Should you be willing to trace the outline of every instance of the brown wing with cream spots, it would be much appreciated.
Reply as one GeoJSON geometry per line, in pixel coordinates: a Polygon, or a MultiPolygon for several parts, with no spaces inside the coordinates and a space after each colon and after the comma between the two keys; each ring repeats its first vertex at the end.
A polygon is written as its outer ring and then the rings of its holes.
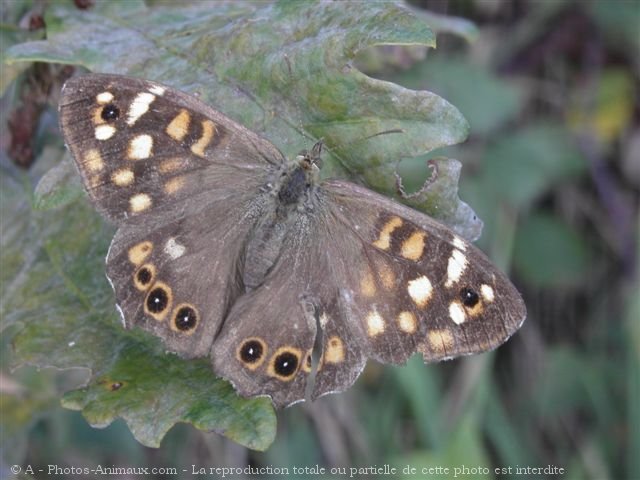
{"type": "Polygon", "coordinates": [[[495,348],[509,337],[524,321],[525,309],[519,295],[503,274],[497,271],[480,251],[428,217],[352,184],[341,182],[322,183],[324,192],[312,211],[300,216],[297,222],[289,226],[281,257],[263,283],[254,290],[240,297],[233,306],[212,349],[213,370],[231,381],[242,395],[268,394],[277,406],[285,406],[303,399],[312,368],[308,361],[313,345],[319,345],[312,397],[346,389],[354,383],[369,358],[387,363],[402,364],[414,353],[421,352],[427,361],[436,361],[495,348]]]}
{"type": "Polygon", "coordinates": [[[132,217],[139,219],[151,213],[180,208],[198,194],[207,194],[212,186],[229,184],[229,179],[241,179],[245,177],[265,177],[268,169],[283,162],[283,157],[273,145],[190,95],[148,81],[114,75],[93,74],[71,79],[64,86],[59,106],[61,127],[90,197],[101,213],[117,223],[132,217]]]}
{"type": "Polygon", "coordinates": [[[329,181],[321,184],[331,199],[330,233],[324,239],[324,248],[332,253],[327,282],[335,282],[339,292],[335,302],[325,305],[327,319],[323,328],[323,337],[328,340],[337,335],[345,346],[343,355],[334,355],[331,343],[324,342],[324,358],[336,357],[342,361],[320,363],[313,392],[314,397],[333,391],[346,389],[355,379],[367,358],[395,364],[404,363],[414,352],[420,352],[426,361],[437,361],[493,349],[504,342],[520,327],[526,316],[526,310],[520,295],[505,275],[498,271],[481,251],[429,217],[361,187],[343,181],[329,181]]]}
{"type": "MultiPolygon", "coordinates": [[[[229,210],[225,201],[212,193],[213,198],[205,205],[194,206],[186,216],[179,211],[171,211],[162,217],[150,216],[143,222],[131,222],[121,225],[114,238],[107,257],[107,274],[115,291],[117,304],[127,327],[138,326],[163,338],[169,350],[187,357],[199,357],[208,355],[215,336],[219,331],[230,306],[244,289],[236,273],[242,270],[244,246],[256,219],[260,214],[259,200],[241,191],[236,194],[237,208],[229,210]]],[[[251,185],[239,185],[251,192],[251,185]]]]}

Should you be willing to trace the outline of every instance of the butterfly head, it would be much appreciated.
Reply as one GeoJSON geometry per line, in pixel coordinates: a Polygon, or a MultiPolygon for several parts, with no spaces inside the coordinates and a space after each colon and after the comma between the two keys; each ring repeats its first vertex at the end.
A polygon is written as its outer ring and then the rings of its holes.
{"type": "Polygon", "coordinates": [[[313,147],[310,151],[306,150],[302,150],[296,157],[295,161],[297,165],[305,170],[309,171],[318,172],[322,167],[322,158],[321,158],[323,146],[323,141],[321,138],[313,147]]]}

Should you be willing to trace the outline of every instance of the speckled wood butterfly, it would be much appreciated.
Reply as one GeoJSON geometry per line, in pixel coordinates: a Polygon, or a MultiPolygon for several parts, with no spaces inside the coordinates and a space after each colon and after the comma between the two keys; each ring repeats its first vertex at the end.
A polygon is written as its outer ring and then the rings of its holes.
{"type": "Polygon", "coordinates": [[[319,181],[321,142],[289,161],[267,141],[193,97],[169,87],[130,77],[96,74],[70,79],[63,89],[60,105],[60,124],[91,201],[102,214],[119,226],[105,263],[126,328],[138,326],[162,338],[169,349],[187,358],[210,356],[214,371],[230,381],[243,396],[269,395],[277,407],[303,400],[309,379],[313,378],[312,397],[347,389],[358,377],[368,358],[400,365],[417,351],[429,362],[494,349],[518,329],[527,314],[521,297],[509,280],[477,249],[429,217],[360,186],[339,179],[319,181]]]}

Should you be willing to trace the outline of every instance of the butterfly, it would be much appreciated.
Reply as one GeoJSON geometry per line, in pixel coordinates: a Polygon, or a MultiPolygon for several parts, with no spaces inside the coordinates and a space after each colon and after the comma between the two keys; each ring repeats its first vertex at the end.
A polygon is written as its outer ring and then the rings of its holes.
{"type": "Polygon", "coordinates": [[[268,395],[278,408],[304,400],[308,382],[312,398],[346,389],[354,383],[369,359],[400,365],[418,351],[427,363],[493,349],[512,336],[527,316],[524,302],[512,283],[476,248],[430,217],[354,183],[338,179],[320,180],[322,142],[289,160],[268,141],[190,95],[157,83],[125,76],[92,74],[70,79],[63,88],[59,108],[61,130],[77,166],[89,198],[98,211],[118,226],[106,259],[106,268],[125,327],[139,327],[162,338],[168,349],[186,358],[209,356],[215,373],[229,380],[242,396],[268,395]]]}

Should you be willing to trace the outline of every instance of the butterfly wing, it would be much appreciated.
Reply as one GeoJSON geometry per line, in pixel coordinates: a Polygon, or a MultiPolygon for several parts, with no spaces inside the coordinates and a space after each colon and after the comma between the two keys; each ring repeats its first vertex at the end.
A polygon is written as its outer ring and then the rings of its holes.
{"type": "Polygon", "coordinates": [[[404,363],[413,353],[420,352],[426,361],[436,361],[492,349],[502,343],[519,328],[526,314],[521,297],[506,277],[493,266],[482,252],[427,216],[364,188],[344,181],[329,181],[322,184],[318,200],[312,211],[300,216],[292,227],[282,256],[261,287],[238,299],[212,349],[214,369],[231,380],[243,395],[269,394],[278,407],[303,399],[311,373],[310,354],[319,333],[322,339],[312,393],[313,397],[346,389],[355,381],[369,358],[392,364],[404,363]]]}
{"type": "Polygon", "coordinates": [[[232,196],[245,180],[254,183],[274,167],[285,161],[281,153],[270,143],[190,95],[149,81],[115,75],[93,74],[70,79],[63,88],[59,109],[61,128],[92,202],[103,215],[117,223],[133,217],[140,219],[147,215],[172,209],[186,209],[185,205],[232,196]]]}
{"type": "Polygon", "coordinates": [[[187,356],[206,355],[230,303],[241,289],[241,281],[234,276],[241,267],[244,241],[260,213],[260,188],[274,169],[284,161],[280,152],[270,143],[191,96],[152,82],[123,76],[95,74],[70,79],[64,87],[59,107],[61,128],[92,202],[102,214],[119,225],[107,257],[107,274],[115,290],[117,302],[127,327],[137,325],[162,337],[170,349],[187,356]]]}
{"type": "MultiPolygon", "coordinates": [[[[357,185],[339,180],[324,182],[323,187],[331,198],[331,223],[337,232],[327,239],[328,246],[340,260],[331,262],[332,276],[340,287],[340,311],[329,316],[333,322],[351,325],[362,355],[382,362],[397,364],[404,363],[414,352],[420,352],[428,363],[493,349],[508,339],[522,324],[526,316],[526,308],[520,294],[504,274],[498,270],[482,252],[430,217],[357,185]]],[[[346,388],[341,382],[341,364],[320,369],[315,378],[314,396],[346,388]]],[[[330,328],[338,328],[328,323],[324,334],[331,339],[330,328]]],[[[332,347],[325,343],[325,357],[332,347]]]]}
{"type": "Polygon", "coordinates": [[[208,203],[204,208],[196,209],[189,206],[187,212],[171,212],[163,216],[150,216],[140,223],[128,223],[120,227],[113,240],[107,258],[107,274],[115,291],[117,304],[127,327],[139,326],[162,337],[169,349],[186,357],[206,356],[231,304],[245,290],[238,272],[243,270],[243,254],[258,208],[248,199],[242,204],[233,203],[231,208],[220,202],[208,203]]]}

